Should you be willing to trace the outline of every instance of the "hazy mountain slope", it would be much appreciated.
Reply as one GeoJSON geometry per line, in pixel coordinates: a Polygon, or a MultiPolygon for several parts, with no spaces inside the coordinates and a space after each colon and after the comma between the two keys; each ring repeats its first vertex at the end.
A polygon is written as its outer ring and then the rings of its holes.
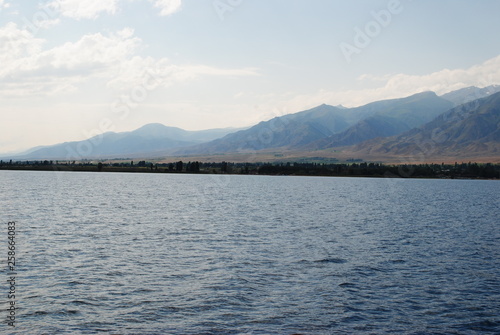
{"type": "Polygon", "coordinates": [[[76,160],[85,158],[108,157],[130,157],[138,155],[151,155],[163,152],[166,150],[188,146],[207,141],[226,135],[238,129],[215,129],[199,131],[188,131],[174,127],[168,127],[161,124],[149,124],[133,131],[117,133],[111,132],[95,136],[89,139],[82,141],[67,142],[59,144],[29,150],[23,154],[16,155],[15,159],[61,159],[76,160]]]}
{"type": "Polygon", "coordinates": [[[456,106],[472,101],[483,98],[495,93],[500,92],[500,85],[491,85],[483,88],[480,88],[473,86],[457,90],[441,95],[441,97],[452,102],[456,106]]]}
{"type": "Polygon", "coordinates": [[[496,93],[491,96],[458,106],[439,116],[432,121],[422,126],[393,137],[368,141],[358,144],[353,151],[373,154],[377,153],[387,155],[415,155],[433,157],[440,155],[455,155],[477,157],[478,155],[495,156],[500,155],[500,93],[496,93]]]}
{"type": "Polygon", "coordinates": [[[376,109],[371,109],[372,115],[361,120],[343,132],[315,142],[307,147],[311,149],[324,149],[332,147],[344,146],[356,144],[377,137],[384,137],[396,135],[430,121],[438,115],[448,110],[453,106],[452,103],[439,97],[434,92],[424,92],[400,99],[386,100],[384,105],[378,105],[376,109]]]}
{"type": "Polygon", "coordinates": [[[323,149],[333,147],[350,145],[362,142],[368,139],[379,137],[386,137],[395,135],[407,130],[411,129],[407,124],[395,118],[381,115],[372,116],[360,121],[342,133],[334,135],[316,142],[311,145],[311,148],[318,149],[323,149]]]}
{"type": "Polygon", "coordinates": [[[251,128],[230,134],[222,138],[203,144],[179,150],[175,154],[189,154],[200,153],[207,154],[244,151],[283,147],[294,147],[301,146],[316,140],[332,135],[349,127],[350,123],[346,121],[346,115],[350,110],[340,107],[335,107],[324,104],[306,111],[274,118],[268,121],[261,122],[251,128]]]}

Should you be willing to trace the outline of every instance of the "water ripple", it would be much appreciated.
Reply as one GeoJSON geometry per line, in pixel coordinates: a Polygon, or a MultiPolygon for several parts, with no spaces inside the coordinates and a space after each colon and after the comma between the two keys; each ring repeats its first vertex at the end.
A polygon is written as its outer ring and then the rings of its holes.
{"type": "Polygon", "coordinates": [[[64,174],[1,171],[10,175],[0,180],[0,185],[9,201],[1,203],[19,222],[19,306],[17,334],[26,334],[313,334],[500,334],[500,329],[500,226],[500,183],[493,181],[448,181],[281,177],[232,176],[223,183],[216,183],[210,175],[64,174]]]}

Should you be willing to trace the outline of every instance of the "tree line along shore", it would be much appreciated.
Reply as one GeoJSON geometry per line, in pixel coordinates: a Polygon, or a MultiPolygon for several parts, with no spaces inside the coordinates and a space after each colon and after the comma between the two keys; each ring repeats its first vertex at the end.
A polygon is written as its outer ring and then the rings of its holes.
{"type": "Polygon", "coordinates": [[[45,161],[0,161],[0,170],[64,171],[101,172],[171,173],[217,174],[266,175],[328,176],[377,177],[422,178],[444,178],[491,179],[500,179],[500,164],[486,163],[477,163],[473,162],[448,164],[443,163],[421,164],[389,164],[364,162],[332,163],[289,162],[283,163],[258,163],[204,162],[192,161],[186,162],[180,161],[168,163],[158,163],[145,161],[109,162],[84,161],[80,162],[74,161],[64,162],[43,160],[45,161]]]}

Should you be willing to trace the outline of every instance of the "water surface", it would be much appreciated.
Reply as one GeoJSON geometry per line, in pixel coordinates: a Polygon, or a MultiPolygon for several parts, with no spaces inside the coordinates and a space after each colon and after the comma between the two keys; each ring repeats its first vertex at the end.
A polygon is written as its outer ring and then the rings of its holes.
{"type": "MultiPolygon", "coordinates": [[[[91,334],[95,333],[146,334],[440,334],[500,334],[500,205],[500,183],[495,181],[245,176],[0,171],[0,195],[1,221],[17,220],[18,234],[18,321],[15,334],[91,334]]],[[[1,323],[2,331],[8,332],[8,326],[1,323]]],[[[7,269],[2,267],[3,283],[7,269]]]]}

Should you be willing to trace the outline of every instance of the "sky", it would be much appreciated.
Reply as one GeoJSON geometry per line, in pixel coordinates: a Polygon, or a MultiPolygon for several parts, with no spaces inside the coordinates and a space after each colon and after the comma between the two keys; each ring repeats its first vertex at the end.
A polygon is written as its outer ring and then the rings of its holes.
{"type": "Polygon", "coordinates": [[[18,152],[32,147],[85,139],[107,131],[130,131],[149,123],[160,123],[189,130],[249,126],[271,118],[308,109],[324,103],[352,107],[383,99],[398,98],[429,90],[440,94],[472,85],[482,87],[500,83],[500,1],[494,0],[149,0],[40,0],[24,1],[0,0],[0,153],[18,152]]]}

